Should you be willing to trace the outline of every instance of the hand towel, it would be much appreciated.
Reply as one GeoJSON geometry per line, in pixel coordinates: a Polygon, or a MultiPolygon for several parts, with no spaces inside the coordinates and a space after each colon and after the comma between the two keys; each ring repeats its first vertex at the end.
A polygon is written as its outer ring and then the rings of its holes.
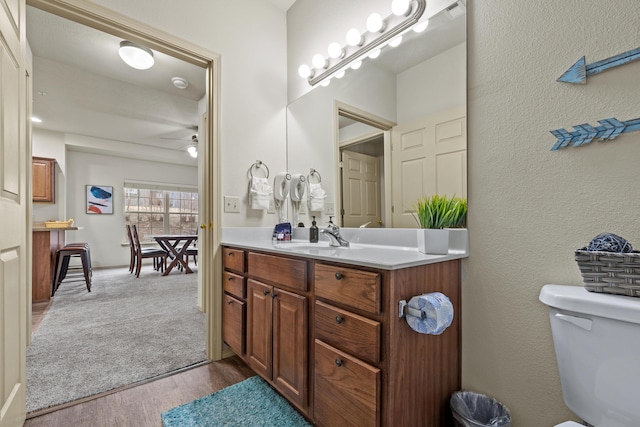
{"type": "Polygon", "coordinates": [[[423,334],[440,335],[445,329],[451,325],[454,313],[453,306],[448,297],[440,292],[431,293],[415,296],[409,301],[408,306],[414,309],[424,312],[427,316],[423,319],[409,314],[405,315],[408,325],[415,331],[423,334]]]}
{"type": "Polygon", "coordinates": [[[326,197],[326,191],[322,189],[321,184],[319,183],[309,183],[308,204],[308,210],[313,211],[319,212],[324,210],[324,200],[326,197]]]}
{"type": "Polygon", "coordinates": [[[250,183],[249,195],[250,201],[250,205],[252,209],[261,210],[267,210],[269,207],[269,202],[272,196],[273,192],[272,188],[269,184],[267,178],[261,177],[252,177],[250,183]]]}

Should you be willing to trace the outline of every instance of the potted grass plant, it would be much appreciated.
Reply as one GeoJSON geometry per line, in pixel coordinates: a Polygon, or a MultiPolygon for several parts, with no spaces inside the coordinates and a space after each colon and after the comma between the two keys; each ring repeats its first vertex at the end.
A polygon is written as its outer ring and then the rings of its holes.
{"type": "Polygon", "coordinates": [[[420,227],[418,231],[418,251],[429,254],[448,254],[453,242],[454,246],[466,241],[466,233],[462,237],[452,229],[462,229],[466,232],[466,228],[467,203],[466,198],[456,197],[449,197],[445,195],[435,195],[431,196],[425,196],[417,201],[415,207],[415,217],[420,227]]]}

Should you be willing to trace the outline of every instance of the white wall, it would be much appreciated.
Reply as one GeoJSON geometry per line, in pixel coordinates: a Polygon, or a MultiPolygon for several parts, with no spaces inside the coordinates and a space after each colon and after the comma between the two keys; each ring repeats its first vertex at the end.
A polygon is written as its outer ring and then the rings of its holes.
{"type": "Polygon", "coordinates": [[[223,214],[222,226],[249,226],[272,225],[274,216],[247,209],[248,169],[258,159],[266,163],[272,172],[285,169],[286,122],[286,14],[270,2],[262,0],[228,1],[210,1],[186,0],[178,2],[167,0],[132,2],[128,0],[97,0],[95,3],[187,40],[221,55],[221,92],[220,123],[222,194],[242,197],[241,214],[223,214]]]}
{"type": "Polygon", "coordinates": [[[197,167],[193,167],[146,161],[74,151],[67,151],[68,194],[66,202],[68,217],[74,218],[74,225],[80,227],[80,230],[66,232],[66,242],[88,242],[91,249],[92,265],[96,267],[122,266],[129,264],[129,247],[121,245],[127,242],[123,210],[124,195],[123,184],[125,180],[146,181],[198,186],[197,167]],[[113,215],[86,214],[86,185],[105,185],[114,187],[113,200],[113,215]]]}
{"type": "Polygon", "coordinates": [[[589,64],[638,47],[640,4],[637,0],[521,2],[502,0],[489,2],[467,1],[469,102],[468,107],[469,220],[471,255],[465,265],[463,289],[463,386],[494,394],[511,409],[515,426],[529,427],[550,426],[572,416],[562,399],[546,307],[537,300],[540,289],[545,283],[582,284],[572,252],[603,231],[618,233],[640,249],[640,230],[637,219],[640,196],[638,164],[640,156],[640,132],[627,133],[608,143],[593,142],[587,146],[550,152],[555,139],[548,131],[585,123],[598,125],[597,120],[612,117],[627,121],[638,117],[640,63],[636,62],[588,78],[586,86],[560,83],[555,80],[584,54],[589,64]]]}

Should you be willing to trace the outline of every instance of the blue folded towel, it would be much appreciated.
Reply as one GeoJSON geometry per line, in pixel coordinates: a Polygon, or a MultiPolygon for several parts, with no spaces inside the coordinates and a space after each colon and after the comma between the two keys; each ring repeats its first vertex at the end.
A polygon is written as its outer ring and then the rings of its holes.
{"type": "Polygon", "coordinates": [[[454,312],[453,305],[447,296],[439,292],[431,293],[415,296],[409,301],[408,306],[414,309],[422,311],[427,315],[425,319],[408,314],[406,316],[406,320],[409,325],[414,331],[425,334],[439,335],[452,323],[454,312]]]}

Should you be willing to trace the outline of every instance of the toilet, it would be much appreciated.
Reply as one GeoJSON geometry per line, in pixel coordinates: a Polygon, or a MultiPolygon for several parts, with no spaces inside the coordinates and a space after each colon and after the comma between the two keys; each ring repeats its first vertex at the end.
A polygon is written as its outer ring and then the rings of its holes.
{"type": "MultiPolygon", "coordinates": [[[[640,385],[640,298],[589,292],[579,286],[544,285],[538,298],[549,307],[550,320],[564,402],[580,419],[595,427],[640,427],[640,404],[638,400],[638,389],[640,385]]],[[[555,427],[575,427],[583,425],[569,421],[555,427]]]]}

